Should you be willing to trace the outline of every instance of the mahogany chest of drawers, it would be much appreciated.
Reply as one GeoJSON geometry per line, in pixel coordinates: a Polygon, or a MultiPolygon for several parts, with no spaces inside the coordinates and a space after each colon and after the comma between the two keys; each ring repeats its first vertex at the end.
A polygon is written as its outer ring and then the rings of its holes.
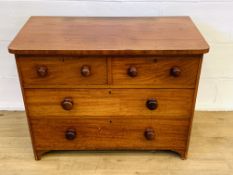
{"type": "Polygon", "coordinates": [[[51,150],[171,150],[177,152],[182,158],[186,158],[187,154],[201,66],[203,54],[208,52],[209,47],[189,17],[167,17],[105,18],[50,17],[31,17],[9,46],[9,52],[15,54],[32,141],[35,159],[39,160],[42,154],[51,150]]]}

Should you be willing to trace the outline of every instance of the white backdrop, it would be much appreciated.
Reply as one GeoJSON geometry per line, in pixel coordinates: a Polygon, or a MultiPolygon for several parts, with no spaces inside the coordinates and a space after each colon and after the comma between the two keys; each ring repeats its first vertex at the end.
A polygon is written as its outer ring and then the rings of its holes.
{"type": "Polygon", "coordinates": [[[233,1],[231,0],[170,0],[94,0],[21,0],[0,0],[0,109],[19,110],[24,109],[15,63],[13,55],[8,54],[7,47],[9,43],[29,17],[34,15],[47,16],[45,15],[58,16],[183,16],[191,16],[195,23],[210,45],[210,53],[205,56],[202,71],[196,108],[198,110],[233,110],[233,1]]]}

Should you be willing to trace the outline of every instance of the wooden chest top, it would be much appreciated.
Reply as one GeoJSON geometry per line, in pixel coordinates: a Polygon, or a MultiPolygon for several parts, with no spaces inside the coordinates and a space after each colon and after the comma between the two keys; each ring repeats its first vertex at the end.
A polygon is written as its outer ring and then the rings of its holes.
{"type": "Polygon", "coordinates": [[[202,54],[208,52],[209,47],[189,17],[137,17],[133,18],[121,17],[104,17],[100,18],[90,17],[81,18],[73,17],[31,17],[14,40],[9,47],[9,52],[16,54],[41,54],[54,55],[58,54],[63,55],[141,55],[182,54],[202,54]]]}

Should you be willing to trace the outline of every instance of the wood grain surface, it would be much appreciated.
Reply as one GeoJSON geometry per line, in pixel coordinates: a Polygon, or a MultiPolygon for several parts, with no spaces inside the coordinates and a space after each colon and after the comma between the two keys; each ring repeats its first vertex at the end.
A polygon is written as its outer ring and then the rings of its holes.
{"type": "Polygon", "coordinates": [[[69,55],[74,54],[84,55],[82,54],[103,55],[140,55],[169,54],[202,54],[208,52],[209,47],[189,17],[127,17],[56,17],[31,17],[10,45],[8,50],[12,53],[19,54],[69,54],[69,55]]]}
{"type": "Polygon", "coordinates": [[[35,57],[27,56],[21,56],[17,58],[18,66],[22,76],[22,82],[23,86],[34,85],[34,86],[39,85],[53,85],[55,88],[55,85],[66,85],[71,87],[75,85],[100,85],[107,84],[107,61],[105,58],[95,57],[78,57],[80,56],[72,57],[51,57],[53,56],[47,57],[39,56],[35,57]],[[39,66],[46,66],[48,70],[48,75],[44,77],[38,76],[37,71],[39,66]],[[87,64],[90,68],[90,76],[83,76],[81,73],[81,67],[87,64]]]}
{"type": "Polygon", "coordinates": [[[32,129],[35,137],[36,137],[35,146],[37,150],[73,150],[77,149],[82,150],[98,150],[111,149],[120,150],[124,149],[145,150],[165,149],[172,150],[185,150],[186,146],[187,133],[189,126],[189,120],[181,120],[177,121],[173,120],[158,120],[152,119],[148,120],[140,119],[136,120],[130,119],[113,119],[111,117],[104,119],[84,119],[80,118],[74,119],[59,119],[31,120],[32,129]],[[76,131],[77,135],[74,140],[66,140],[65,135],[66,131],[71,128],[76,131]],[[153,129],[155,133],[155,138],[152,140],[147,140],[144,135],[144,133],[147,128],[153,129]]]}
{"type": "Polygon", "coordinates": [[[149,87],[158,88],[194,88],[200,60],[201,56],[196,56],[155,56],[147,58],[148,57],[81,57],[77,56],[69,57],[66,56],[62,57],[47,57],[37,56],[33,57],[29,56],[21,56],[17,58],[18,65],[22,75],[22,81],[24,87],[44,88],[48,87],[57,88],[67,87],[71,88],[80,87],[87,87],[86,85],[92,85],[88,88],[95,87],[108,87],[112,85],[116,86],[129,87],[141,86],[145,88],[149,87]],[[131,78],[127,73],[128,68],[134,66],[137,71],[137,76],[131,78]],[[178,67],[181,71],[179,76],[175,77],[170,74],[170,72],[173,67],[178,67]],[[47,75],[42,77],[38,75],[38,69],[42,66],[47,68],[47,75]],[[82,75],[81,70],[83,66],[88,66],[90,69],[90,75],[86,76],[82,75]]]}
{"type": "Polygon", "coordinates": [[[100,118],[110,116],[124,118],[178,118],[191,118],[192,104],[194,93],[193,89],[119,89],[25,89],[24,94],[30,118],[42,118],[57,117],[69,119],[70,118],[77,118],[96,117],[100,118]],[[65,97],[69,97],[73,99],[73,108],[67,111],[62,108],[61,103],[65,97]],[[155,98],[159,104],[156,110],[149,110],[146,106],[146,101],[151,98],[155,98]]]}
{"type": "Polygon", "coordinates": [[[143,57],[139,58],[131,57],[124,58],[120,57],[112,58],[112,81],[114,85],[153,85],[160,88],[194,88],[195,86],[198,69],[199,68],[200,56],[189,56],[191,57],[183,56],[172,57],[166,56],[156,56],[147,58],[143,57]],[[137,76],[131,78],[127,73],[127,69],[130,67],[135,67],[137,71],[137,76]],[[172,76],[169,71],[174,67],[178,67],[181,71],[180,75],[177,77],[172,76]]]}

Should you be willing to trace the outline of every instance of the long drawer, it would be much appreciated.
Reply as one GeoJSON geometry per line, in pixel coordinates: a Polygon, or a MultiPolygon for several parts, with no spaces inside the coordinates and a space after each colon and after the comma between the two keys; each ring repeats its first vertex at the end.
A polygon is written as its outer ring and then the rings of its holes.
{"type": "Polygon", "coordinates": [[[191,115],[193,102],[194,90],[192,89],[25,89],[24,93],[27,105],[28,113],[31,118],[35,118],[40,117],[40,118],[59,117],[63,118],[84,117],[102,117],[109,116],[125,118],[135,116],[153,118],[189,118],[191,115]]]}
{"type": "Polygon", "coordinates": [[[177,121],[175,120],[162,120],[152,119],[148,120],[140,119],[135,120],[128,119],[108,117],[104,119],[86,119],[82,118],[72,119],[62,119],[56,118],[55,120],[49,119],[35,119],[31,120],[31,126],[35,140],[34,141],[36,149],[41,150],[66,150],[70,149],[87,150],[93,150],[112,149],[116,150],[123,149],[137,149],[142,150],[151,149],[149,150],[157,149],[182,150],[186,147],[189,125],[189,120],[186,119],[177,121]]]}

